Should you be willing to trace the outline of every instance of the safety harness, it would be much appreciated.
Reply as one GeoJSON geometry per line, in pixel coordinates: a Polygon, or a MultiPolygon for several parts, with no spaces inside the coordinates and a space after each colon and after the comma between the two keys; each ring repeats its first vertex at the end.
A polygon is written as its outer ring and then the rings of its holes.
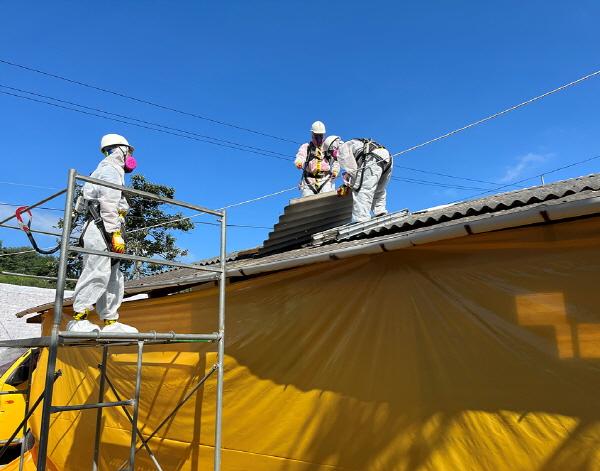
{"type": "Polygon", "coordinates": [[[376,150],[381,149],[385,149],[385,147],[370,139],[360,138],[353,138],[352,140],[363,142],[363,147],[354,156],[357,163],[357,169],[361,172],[359,184],[357,187],[353,187],[353,191],[359,192],[362,187],[364,176],[364,168],[367,157],[371,155],[376,159],[377,163],[382,169],[382,176],[389,172],[392,166],[392,161],[386,161],[378,155],[373,152],[376,150]]]}
{"type": "Polygon", "coordinates": [[[45,255],[49,255],[54,253],[60,249],[60,244],[50,249],[43,249],[38,246],[33,235],[31,231],[31,224],[33,217],[31,212],[28,206],[21,206],[15,211],[15,215],[20,227],[26,234],[31,244],[35,251],[41,254],[45,255]],[[29,220],[25,223],[23,219],[23,214],[29,214],[29,220]]]}
{"type": "MultiPolygon", "coordinates": [[[[111,252],[112,250],[111,236],[106,230],[100,211],[100,203],[94,200],[90,200],[86,202],[88,217],[79,238],[79,246],[84,248],[84,236],[90,223],[93,222],[98,229],[106,245],[108,251],[111,252]]],[[[119,260],[113,258],[110,265],[114,265],[120,262],[119,260]]],[[[123,236],[124,234],[124,227],[122,227],[123,236]]]]}
{"type": "MultiPolygon", "coordinates": [[[[314,194],[318,194],[321,190],[331,179],[333,175],[333,166],[337,160],[330,151],[324,152],[311,141],[308,146],[306,159],[303,168],[303,174],[302,178],[306,184],[306,185],[314,194]],[[307,178],[312,178],[318,179],[325,178],[324,182],[320,185],[311,184],[307,178]],[[311,173],[310,165],[313,160],[316,160],[317,169],[311,173]],[[328,166],[328,170],[322,170],[321,167],[324,160],[328,166]]],[[[331,149],[332,145],[328,147],[331,149]]]]}

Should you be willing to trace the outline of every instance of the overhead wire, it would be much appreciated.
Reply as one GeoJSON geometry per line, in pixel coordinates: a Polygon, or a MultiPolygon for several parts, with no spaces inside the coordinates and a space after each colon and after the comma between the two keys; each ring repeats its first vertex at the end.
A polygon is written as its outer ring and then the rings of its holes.
{"type": "Polygon", "coordinates": [[[0,184],[8,185],[13,186],[18,186],[34,188],[39,189],[58,190],[60,188],[35,185],[28,184],[16,182],[4,181],[0,181],[0,184]]]}
{"type": "Polygon", "coordinates": [[[394,169],[403,169],[420,173],[429,174],[444,177],[446,178],[463,180],[472,182],[497,186],[503,185],[500,183],[489,181],[458,176],[450,174],[420,169],[415,168],[406,166],[394,165],[394,169]]]}
{"type": "Polygon", "coordinates": [[[473,198],[484,195],[493,191],[496,191],[507,188],[511,186],[518,185],[526,182],[530,180],[538,178],[569,168],[598,159],[600,159],[600,154],[595,156],[578,161],[559,167],[525,178],[519,180],[508,184],[503,185],[500,187],[481,192],[471,196],[468,198],[473,198]]]}
{"type": "MultiPolygon", "coordinates": [[[[180,134],[181,132],[194,135],[195,133],[141,120],[96,109],[54,98],[41,95],[31,92],[16,89],[23,93],[27,93],[68,104],[114,116],[124,117],[126,119],[137,121],[133,123],[101,115],[59,105],[55,103],[38,100],[33,98],[1,91],[0,93],[49,105],[73,111],[140,127],[181,137],[233,148],[236,150],[244,150],[250,152],[254,151],[250,149],[242,149],[239,147],[233,147],[226,144],[221,144],[204,139],[205,136],[201,139],[184,134],[180,134]],[[146,123],[160,128],[145,126],[146,123]],[[170,132],[174,130],[178,132],[170,132]],[[144,124],[137,124],[141,122],[144,124]]],[[[403,150],[392,155],[392,158],[396,157],[441,140],[478,125],[496,118],[577,84],[596,76],[600,74],[600,70],[594,72],[544,93],[512,106],[499,112],[493,114],[437,137],[403,150]]],[[[475,182],[495,185],[498,188],[490,189],[485,189],[482,194],[517,185],[521,182],[535,177],[528,178],[521,181],[499,186],[497,183],[440,173],[405,167],[406,169],[425,173],[434,174],[449,178],[458,178],[475,182]]],[[[456,185],[448,185],[441,182],[433,182],[414,179],[396,177],[395,179],[409,183],[439,186],[442,187],[458,187],[458,189],[474,189],[476,188],[456,185]]],[[[295,187],[284,190],[242,202],[231,205],[229,207],[238,206],[274,196],[297,188],[295,187]]],[[[63,77],[57,76],[6,61],[0,59],[0,62],[41,73],[65,80],[72,81],[63,77]]],[[[292,160],[279,153],[278,157],[275,152],[259,148],[261,152],[264,151],[272,153],[268,155],[260,154],[286,160],[292,160]]],[[[91,86],[73,80],[74,83],[110,93],[114,92],[99,87],[91,86]]],[[[232,143],[236,146],[243,146],[242,144],[232,143]]],[[[134,100],[146,103],[146,100],[134,100]]],[[[560,168],[567,168],[578,163],[560,168]]],[[[163,224],[169,224],[175,221],[171,221],[163,224]]],[[[195,217],[195,215],[186,218],[195,217]]],[[[552,173],[553,171],[544,173],[552,173]]]]}
{"type": "MultiPolygon", "coordinates": [[[[281,137],[242,127],[210,118],[176,109],[169,106],[161,105],[147,100],[134,97],[98,86],[93,85],[38,69],[2,59],[0,59],[0,63],[19,68],[54,78],[121,97],[163,109],[209,121],[273,138],[279,140],[299,144],[301,142],[281,137]]],[[[599,70],[566,84],[501,111],[454,130],[415,146],[410,147],[392,155],[394,157],[417,149],[429,144],[441,140],[512,111],[577,84],[588,79],[600,74],[599,70]]],[[[428,173],[449,178],[462,179],[482,183],[495,184],[495,183],[458,176],[429,171],[407,167],[403,168],[423,173],[428,173]]],[[[154,124],[168,129],[168,126],[154,124]]],[[[274,152],[269,150],[263,149],[263,151],[270,152],[274,152]]],[[[182,132],[191,133],[188,131],[180,131],[182,132]]],[[[73,105],[83,107],[83,105],[73,105]]]]}
{"type": "MultiPolygon", "coordinates": [[[[48,207],[40,206],[38,206],[34,209],[40,209],[48,211],[64,211],[64,209],[48,207]]],[[[20,207],[26,206],[28,205],[11,204],[13,203],[0,202],[0,206],[20,207]]]]}
{"type": "Polygon", "coordinates": [[[70,78],[13,62],[4,59],[0,59],[0,63],[57,79],[91,89],[123,98],[172,112],[236,129],[267,137],[281,141],[300,144],[300,142],[287,138],[267,133],[257,130],[231,123],[175,108],[171,106],[161,104],[144,99],[136,97],[102,87],[94,85],[70,78]]]}
{"type": "Polygon", "coordinates": [[[396,177],[392,176],[391,179],[395,181],[412,184],[417,184],[421,185],[438,187],[445,188],[464,190],[486,190],[487,188],[476,187],[470,186],[458,185],[447,183],[437,182],[425,180],[415,179],[410,178],[396,177]]]}
{"type": "MultiPolygon", "coordinates": [[[[59,102],[57,103],[1,90],[0,93],[6,95],[39,103],[90,116],[92,116],[137,127],[180,137],[195,141],[202,142],[218,146],[283,160],[290,160],[289,158],[278,155],[274,151],[262,150],[253,150],[258,148],[252,148],[243,144],[233,143],[229,141],[224,142],[220,141],[215,138],[202,138],[194,136],[195,133],[188,131],[182,131],[178,132],[169,130],[167,126],[152,123],[151,125],[143,124],[144,121],[131,117],[119,118],[117,114],[93,108],[75,104],[75,105],[83,109],[78,109],[58,103],[66,101],[53,98],[46,98],[59,102]],[[159,127],[150,127],[152,126],[161,126],[159,127]],[[271,152],[269,155],[265,152],[271,152]],[[94,110],[95,112],[89,111],[94,110]]],[[[41,96],[33,92],[20,92],[29,94],[41,96]]],[[[0,85],[0,87],[11,89],[15,87],[7,87],[0,85]]]]}
{"type": "Polygon", "coordinates": [[[433,143],[447,138],[481,124],[494,119],[523,107],[556,93],[571,87],[596,76],[600,75],[600,70],[591,73],[546,92],[519,103],[503,110],[490,115],[461,127],[419,144],[408,148],[393,154],[392,157],[396,157],[423,147],[433,143]]]}

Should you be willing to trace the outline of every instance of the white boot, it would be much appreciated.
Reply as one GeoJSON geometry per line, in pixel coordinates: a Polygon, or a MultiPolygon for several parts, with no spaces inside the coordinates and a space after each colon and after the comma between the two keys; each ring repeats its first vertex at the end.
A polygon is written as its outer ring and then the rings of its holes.
{"type": "Polygon", "coordinates": [[[106,325],[102,328],[102,333],[122,333],[129,334],[138,333],[138,330],[134,327],[128,325],[117,321],[110,324],[106,325]]]}
{"type": "Polygon", "coordinates": [[[66,330],[70,332],[79,332],[84,333],[89,332],[100,331],[100,327],[98,325],[91,323],[88,319],[77,320],[73,319],[67,323],[66,330]]]}

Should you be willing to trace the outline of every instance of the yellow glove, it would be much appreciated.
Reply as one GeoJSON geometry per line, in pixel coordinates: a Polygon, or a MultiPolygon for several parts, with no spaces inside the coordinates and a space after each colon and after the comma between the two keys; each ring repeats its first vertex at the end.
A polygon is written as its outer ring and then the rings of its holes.
{"type": "Polygon", "coordinates": [[[125,247],[125,242],[121,234],[121,231],[116,231],[112,233],[112,251],[116,253],[124,253],[125,251],[126,245],[125,247]]]}
{"type": "Polygon", "coordinates": [[[341,197],[344,197],[349,194],[350,190],[351,190],[348,186],[344,185],[341,185],[337,190],[337,195],[341,197]]]}
{"type": "Polygon", "coordinates": [[[118,210],[118,218],[120,223],[123,224],[125,223],[125,218],[127,214],[127,211],[120,210],[119,212],[118,210]]]}

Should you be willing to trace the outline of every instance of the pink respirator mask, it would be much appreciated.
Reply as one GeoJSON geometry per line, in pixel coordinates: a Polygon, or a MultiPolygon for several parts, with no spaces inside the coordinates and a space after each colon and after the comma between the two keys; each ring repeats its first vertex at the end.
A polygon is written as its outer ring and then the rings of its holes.
{"type": "Polygon", "coordinates": [[[132,154],[127,154],[124,159],[124,172],[126,173],[130,173],[134,171],[137,166],[137,162],[135,158],[134,158],[132,154]]]}

